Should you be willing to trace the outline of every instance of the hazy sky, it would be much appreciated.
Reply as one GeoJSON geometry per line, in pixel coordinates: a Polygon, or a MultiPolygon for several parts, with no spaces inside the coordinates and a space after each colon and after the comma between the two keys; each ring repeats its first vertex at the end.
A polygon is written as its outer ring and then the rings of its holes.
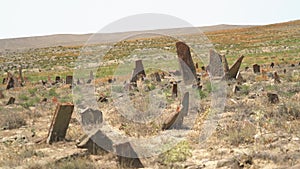
{"type": "Polygon", "coordinates": [[[182,19],[190,23],[195,26],[200,26],[222,24],[265,24],[281,22],[300,19],[300,0],[207,0],[117,0],[48,0],[1,0],[0,5],[0,39],[18,37],[55,34],[74,34],[91,33],[96,32],[108,24],[127,16],[144,13],[159,13],[174,16],[182,19]]]}

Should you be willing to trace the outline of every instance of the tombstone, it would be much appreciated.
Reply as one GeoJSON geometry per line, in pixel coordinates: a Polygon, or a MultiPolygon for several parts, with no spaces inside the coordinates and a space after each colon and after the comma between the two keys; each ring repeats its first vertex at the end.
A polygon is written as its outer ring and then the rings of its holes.
{"type": "Polygon", "coordinates": [[[229,68],[227,60],[225,56],[226,55],[219,55],[221,56],[221,60],[223,64],[223,68],[224,72],[228,72],[229,70],[229,68]]]}
{"type": "Polygon", "coordinates": [[[139,159],[137,154],[129,142],[124,142],[126,143],[123,143],[116,145],[116,153],[118,158],[119,164],[121,168],[144,168],[143,164],[141,163],[140,159],[139,159]]]}
{"type": "Polygon", "coordinates": [[[80,85],[81,84],[80,79],[77,79],[77,85],[80,85]]]}
{"type": "Polygon", "coordinates": [[[180,65],[182,73],[183,73],[183,79],[185,84],[191,84],[196,77],[196,70],[190,53],[190,49],[185,43],[181,42],[177,42],[176,45],[177,53],[179,60],[180,65]]]}
{"type": "Polygon", "coordinates": [[[277,72],[274,72],[274,82],[277,83],[281,83],[279,75],[278,76],[277,72]]]}
{"type": "Polygon", "coordinates": [[[222,77],[224,76],[224,72],[222,64],[221,56],[213,50],[210,50],[210,55],[209,60],[208,71],[210,75],[212,78],[217,77],[222,77]]]}
{"type": "Polygon", "coordinates": [[[87,84],[89,84],[93,81],[90,79],[89,79],[87,80],[87,84]]]}
{"type": "Polygon", "coordinates": [[[15,98],[14,97],[10,97],[9,100],[6,105],[14,104],[15,102],[15,98]]]}
{"type": "Polygon", "coordinates": [[[145,70],[144,72],[144,67],[142,61],[143,60],[136,60],[135,63],[135,67],[132,74],[131,82],[136,82],[137,80],[140,75],[144,77],[146,77],[145,70]]]}
{"type": "Polygon", "coordinates": [[[3,78],[2,83],[3,84],[5,84],[7,80],[7,78],[3,78]]]}
{"type": "Polygon", "coordinates": [[[241,56],[233,65],[226,74],[229,79],[233,79],[236,78],[240,68],[242,61],[244,57],[245,56],[241,56]]]}
{"type": "Polygon", "coordinates": [[[201,69],[202,71],[206,71],[206,70],[205,66],[202,66],[201,69]]]}
{"type": "Polygon", "coordinates": [[[232,91],[235,95],[238,91],[240,91],[240,87],[236,85],[234,85],[232,91]]]}
{"type": "Polygon", "coordinates": [[[198,63],[195,63],[195,68],[198,69],[199,68],[198,63]]]}
{"type": "Polygon", "coordinates": [[[279,98],[277,94],[271,93],[267,93],[268,101],[273,104],[279,103],[279,98]]]}
{"type": "Polygon", "coordinates": [[[24,83],[24,79],[22,73],[22,65],[20,65],[19,70],[19,77],[21,81],[21,85],[22,84],[24,83]]]}
{"type": "Polygon", "coordinates": [[[71,75],[67,76],[66,77],[66,84],[72,84],[73,82],[73,76],[71,75]]]}
{"type": "Polygon", "coordinates": [[[7,85],[6,90],[8,90],[12,88],[14,88],[15,84],[15,81],[13,77],[11,77],[7,78],[9,79],[7,85]]]}
{"type": "Polygon", "coordinates": [[[257,73],[255,74],[260,73],[260,66],[258,64],[254,64],[253,67],[254,74],[255,73],[257,73]]]}
{"type": "Polygon", "coordinates": [[[43,102],[47,102],[48,99],[46,98],[44,98],[40,101],[43,102]]]}
{"type": "Polygon", "coordinates": [[[295,64],[291,64],[291,67],[295,67],[295,64]]]}
{"type": "Polygon", "coordinates": [[[5,97],[3,93],[3,90],[0,90],[0,99],[6,98],[5,97]]]}
{"type": "Polygon", "coordinates": [[[286,70],[285,68],[283,71],[285,75],[287,71],[286,70]]]}
{"type": "Polygon", "coordinates": [[[101,111],[92,109],[90,108],[86,108],[86,109],[82,111],[80,115],[81,115],[81,119],[82,123],[84,126],[89,125],[94,125],[101,124],[103,121],[103,116],[101,111]]]}
{"type": "Polygon", "coordinates": [[[61,79],[60,76],[56,76],[55,79],[55,83],[60,83],[61,79]]]}
{"type": "Polygon", "coordinates": [[[177,86],[178,88],[177,83],[174,83],[172,87],[172,97],[175,98],[178,96],[178,91],[177,86]]]}
{"type": "Polygon", "coordinates": [[[155,72],[154,77],[155,75],[155,79],[157,82],[161,82],[161,80],[160,76],[158,72],[155,72]]]}
{"type": "Polygon", "coordinates": [[[246,72],[249,68],[247,65],[245,68],[245,70],[246,72]]]}
{"type": "Polygon", "coordinates": [[[93,71],[90,71],[90,79],[93,80],[94,78],[93,71]]]}
{"type": "Polygon", "coordinates": [[[92,132],[87,136],[77,145],[77,148],[84,148],[88,149],[88,152],[95,155],[100,154],[104,152],[109,152],[113,151],[113,143],[111,139],[104,134],[104,133],[97,129],[92,132]]]}
{"type": "Polygon", "coordinates": [[[47,82],[47,81],[42,80],[42,85],[45,86],[47,82]]]}
{"type": "Polygon", "coordinates": [[[187,116],[189,107],[189,92],[186,92],[184,95],[182,102],[182,108],[181,108],[177,117],[173,124],[172,123],[171,128],[175,128],[178,129],[182,128],[183,122],[184,117],[187,116]]]}
{"type": "Polygon", "coordinates": [[[58,104],[54,113],[51,124],[49,130],[47,138],[47,143],[50,144],[53,142],[64,140],[69,124],[74,108],[74,105],[69,103],[65,103],[67,104],[58,104]]]}
{"type": "Polygon", "coordinates": [[[112,83],[113,81],[110,77],[108,80],[108,83],[112,83]]]}
{"type": "Polygon", "coordinates": [[[274,68],[275,63],[274,65],[273,61],[270,65],[271,68],[274,68]]]}

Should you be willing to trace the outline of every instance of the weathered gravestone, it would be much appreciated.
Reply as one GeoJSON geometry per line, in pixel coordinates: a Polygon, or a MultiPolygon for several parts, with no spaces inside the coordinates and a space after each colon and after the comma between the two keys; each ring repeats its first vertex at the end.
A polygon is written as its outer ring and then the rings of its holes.
{"type": "Polygon", "coordinates": [[[67,104],[58,104],[55,111],[50,127],[47,138],[47,143],[50,144],[53,142],[64,140],[69,124],[74,108],[74,105],[69,103],[65,103],[67,104]]]}
{"type": "Polygon", "coordinates": [[[15,102],[15,98],[14,97],[10,97],[9,100],[6,105],[14,104],[15,102]]]}
{"type": "Polygon", "coordinates": [[[254,64],[253,67],[254,74],[255,73],[260,73],[260,66],[258,64],[254,64]]]}
{"type": "Polygon", "coordinates": [[[270,65],[271,68],[274,68],[275,64],[272,62],[270,65]]]}
{"type": "Polygon", "coordinates": [[[8,90],[15,87],[15,82],[16,82],[12,75],[10,73],[7,78],[8,80],[8,81],[7,85],[6,90],[8,90]]]}
{"type": "Polygon", "coordinates": [[[3,93],[3,90],[0,90],[0,99],[3,99],[5,97],[3,93]]]}
{"type": "Polygon", "coordinates": [[[135,67],[132,74],[131,82],[136,82],[139,76],[146,77],[146,72],[145,74],[144,67],[142,61],[143,60],[138,60],[136,61],[135,62],[135,67]]]}
{"type": "Polygon", "coordinates": [[[178,87],[176,82],[173,82],[172,91],[172,97],[174,98],[178,96],[178,91],[177,87],[178,87]]]}
{"type": "Polygon", "coordinates": [[[56,76],[55,79],[55,83],[60,83],[61,79],[60,76],[56,76]]]}
{"type": "Polygon", "coordinates": [[[190,53],[190,49],[185,43],[181,42],[177,42],[176,44],[177,52],[182,73],[183,73],[183,79],[185,84],[191,84],[196,77],[196,69],[190,53]]]}
{"type": "Polygon", "coordinates": [[[81,116],[81,120],[83,125],[92,125],[101,124],[103,121],[103,116],[101,111],[92,109],[91,108],[87,108],[80,114],[81,116]]]}
{"type": "Polygon", "coordinates": [[[69,75],[67,76],[66,77],[66,84],[72,84],[73,82],[73,76],[69,75]]]}
{"type": "Polygon", "coordinates": [[[155,72],[154,77],[155,75],[155,79],[157,82],[161,82],[161,80],[160,76],[158,72],[155,72]]]}
{"type": "Polygon", "coordinates": [[[223,77],[225,75],[224,72],[222,64],[221,56],[213,50],[210,50],[209,64],[207,68],[209,73],[212,78],[219,77],[223,77]]]}
{"type": "Polygon", "coordinates": [[[93,131],[89,134],[90,135],[84,137],[82,141],[76,146],[79,148],[86,148],[92,154],[99,154],[113,151],[113,143],[111,139],[105,134],[99,130],[98,129],[93,131]]]}
{"type": "Polygon", "coordinates": [[[277,83],[281,83],[279,75],[278,76],[277,72],[274,72],[274,82],[277,83]]]}
{"type": "Polygon", "coordinates": [[[268,101],[273,104],[279,103],[279,98],[277,94],[271,93],[267,93],[268,101]]]}
{"type": "Polygon", "coordinates": [[[118,160],[121,167],[124,168],[144,168],[144,167],[137,154],[129,142],[124,142],[126,143],[123,143],[116,145],[116,152],[118,156],[118,160]]]}
{"type": "Polygon", "coordinates": [[[228,71],[229,72],[225,71],[227,76],[229,79],[233,79],[236,78],[240,68],[242,61],[244,57],[244,56],[239,57],[238,59],[232,66],[228,71]]]}

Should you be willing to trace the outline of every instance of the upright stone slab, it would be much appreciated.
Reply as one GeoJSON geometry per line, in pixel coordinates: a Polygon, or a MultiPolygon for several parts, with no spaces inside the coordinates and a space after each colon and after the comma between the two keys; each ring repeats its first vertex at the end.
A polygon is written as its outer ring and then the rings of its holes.
{"type": "Polygon", "coordinates": [[[15,98],[14,97],[10,97],[9,100],[6,105],[14,104],[15,102],[15,98]]]}
{"type": "Polygon", "coordinates": [[[227,74],[227,75],[229,79],[233,79],[236,78],[240,68],[242,61],[244,57],[245,56],[241,56],[232,66],[229,70],[227,74]]]}
{"type": "Polygon", "coordinates": [[[256,64],[255,65],[254,63],[253,68],[254,73],[257,73],[255,74],[260,73],[260,65],[256,64]]]}
{"type": "Polygon", "coordinates": [[[121,168],[144,168],[144,167],[142,163],[138,157],[137,153],[134,150],[129,142],[124,142],[126,143],[123,143],[116,145],[116,152],[118,156],[118,158],[119,164],[121,168]]]}
{"type": "Polygon", "coordinates": [[[223,64],[223,68],[224,72],[228,72],[229,70],[229,68],[227,60],[225,56],[226,55],[221,55],[221,59],[223,64]]]}
{"type": "Polygon", "coordinates": [[[111,139],[105,134],[99,130],[98,129],[93,131],[80,142],[77,146],[79,148],[86,148],[92,154],[100,154],[104,152],[109,152],[113,151],[113,143],[111,139]]]}
{"type": "Polygon", "coordinates": [[[66,84],[72,84],[73,82],[73,76],[69,75],[70,76],[66,76],[66,84]]]}
{"type": "Polygon", "coordinates": [[[189,106],[189,92],[186,92],[184,95],[182,102],[182,106],[180,111],[174,123],[171,127],[172,128],[180,129],[181,128],[183,124],[183,120],[186,115],[187,117],[189,106]]]}
{"type": "Polygon", "coordinates": [[[93,71],[90,71],[90,79],[93,80],[94,78],[93,71]]]}
{"type": "Polygon", "coordinates": [[[208,70],[209,73],[212,78],[220,77],[224,77],[225,74],[223,68],[222,64],[221,55],[220,55],[213,50],[210,50],[210,54],[208,70]]]}
{"type": "Polygon", "coordinates": [[[19,77],[21,81],[21,85],[22,84],[24,83],[24,79],[22,73],[22,65],[20,65],[19,70],[19,77]]]}
{"type": "Polygon", "coordinates": [[[61,79],[60,76],[56,76],[55,79],[55,83],[60,83],[61,79]]]}
{"type": "Polygon", "coordinates": [[[6,98],[5,97],[3,93],[3,90],[0,90],[0,99],[6,98]]]}
{"type": "Polygon", "coordinates": [[[9,77],[8,80],[8,81],[7,85],[6,90],[8,90],[15,87],[15,81],[13,77],[9,77]]]}
{"type": "Polygon", "coordinates": [[[185,43],[181,42],[177,42],[176,44],[178,59],[179,57],[179,61],[181,68],[181,70],[183,74],[183,79],[185,84],[187,85],[192,83],[195,78],[196,80],[196,69],[190,53],[190,49],[185,43]]]}
{"type": "Polygon", "coordinates": [[[155,75],[155,79],[157,82],[161,82],[161,80],[160,76],[158,72],[155,72],[154,77],[155,75]]]}
{"type": "Polygon", "coordinates": [[[64,140],[69,124],[74,108],[74,105],[69,103],[65,103],[67,104],[58,104],[55,111],[50,127],[47,138],[47,143],[50,144],[53,142],[64,140]]]}
{"type": "Polygon", "coordinates": [[[178,88],[177,83],[174,82],[172,88],[172,97],[176,98],[178,95],[178,88]]]}
{"type": "Polygon", "coordinates": [[[132,74],[131,82],[136,82],[139,76],[146,77],[146,72],[145,74],[144,67],[142,61],[143,60],[136,60],[135,65],[135,67],[132,74]]]}
{"type": "Polygon", "coordinates": [[[281,83],[279,75],[278,76],[277,72],[274,72],[274,82],[277,83],[281,83]]]}

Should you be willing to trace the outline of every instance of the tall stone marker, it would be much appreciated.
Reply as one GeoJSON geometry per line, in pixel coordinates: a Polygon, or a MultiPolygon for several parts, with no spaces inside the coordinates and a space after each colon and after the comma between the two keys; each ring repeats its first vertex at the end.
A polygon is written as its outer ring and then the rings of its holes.
{"type": "Polygon", "coordinates": [[[179,57],[179,61],[181,68],[181,70],[183,74],[183,79],[185,84],[187,85],[192,83],[195,78],[196,80],[196,69],[190,53],[190,49],[185,43],[181,42],[177,42],[176,44],[178,59],[179,57]]]}
{"type": "Polygon", "coordinates": [[[245,56],[241,56],[232,66],[229,70],[227,74],[228,78],[232,79],[236,78],[240,68],[242,61],[244,57],[245,56]]]}
{"type": "Polygon", "coordinates": [[[58,104],[55,111],[50,127],[47,138],[47,143],[50,144],[53,142],[64,140],[69,124],[74,108],[74,105],[69,103],[65,103],[67,104],[58,104]]]}
{"type": "Polygon", "coordinates": [[[69,75],[70,76],[66,76],[66,84],[72,84],[73,82],[73,76],[69,75]]]}
{"type": "Polygon", "coordinates": [[[221,55],[220,55],[216,52],[214,50],[210,50],[210,54],[208,70],[209,73],[212,78],[219,77],[223,77],[225,74],[223,68],[221,55]]]}
{"type": "Polygon", "coordinates": [[[254,74],[255,73],[257,73],[255,74],[260,73],[260,66],[258,64],[254,64],[253,67],[254,74]]]}

